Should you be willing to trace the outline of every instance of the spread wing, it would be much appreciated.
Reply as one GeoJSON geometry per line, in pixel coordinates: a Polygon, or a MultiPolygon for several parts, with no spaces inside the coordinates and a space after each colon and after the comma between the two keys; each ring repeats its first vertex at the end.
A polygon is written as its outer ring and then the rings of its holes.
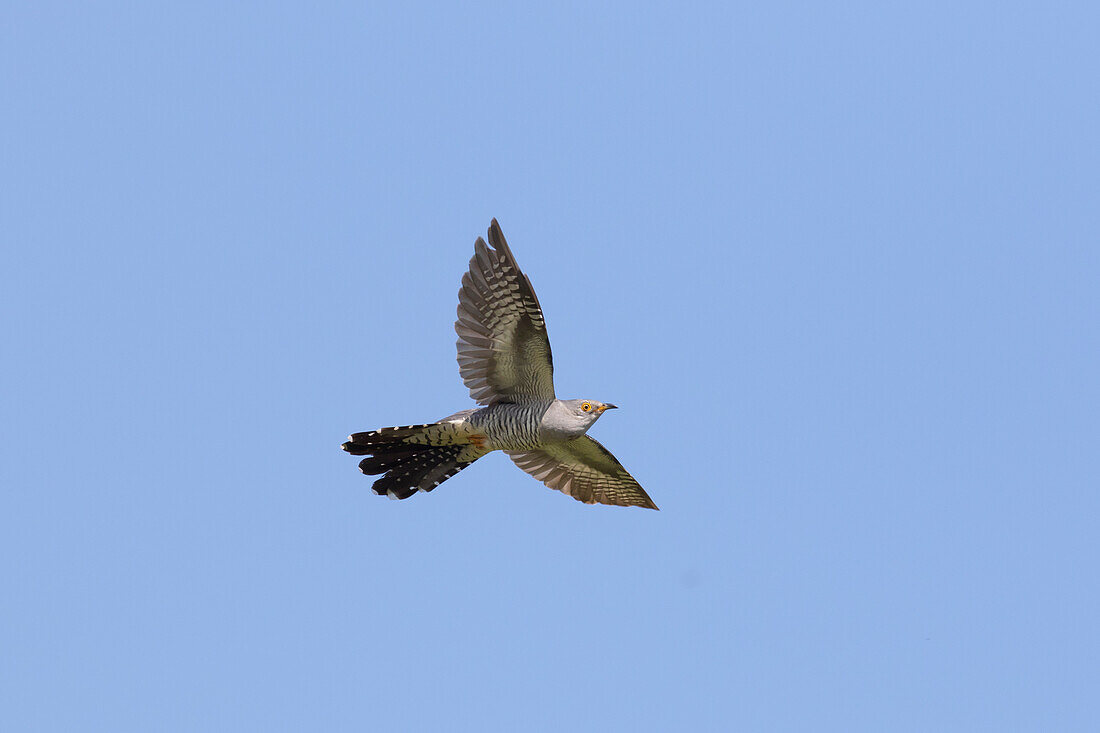
{"type": "Polygon", "coordinates": [[[477,240],[469,272],[463,276],[455,325],[460,373],[474,400],[484,405],[500,402],[535,402],[555,399],[551,350],[540,305],[528,279],[519,269],[497,222],[494,218],[487,233],[492,249],[481,238],[477,240]]]}
{"type": "Polygon", "coordinates": [[[553,443],[534,451],[506,451],[517,466],[549,486],[585,503],[598,503],[623,506],[637,506],[654,509],[658,508],[638,483],[606,448],[593,438],[586,436],[560,443],[553,443]]]}

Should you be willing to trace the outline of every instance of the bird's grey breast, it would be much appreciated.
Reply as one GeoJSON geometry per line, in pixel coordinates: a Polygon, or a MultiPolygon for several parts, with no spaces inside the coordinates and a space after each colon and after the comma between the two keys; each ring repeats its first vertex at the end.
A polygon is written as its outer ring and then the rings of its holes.
{"type": "Polygon", "coordinates": [[[583,435],[591,424],[579,416],[561,400],[555,400],[543,414],[539,428],[540,437],[545,442],[555,442],[573,439],[583,435]]]}

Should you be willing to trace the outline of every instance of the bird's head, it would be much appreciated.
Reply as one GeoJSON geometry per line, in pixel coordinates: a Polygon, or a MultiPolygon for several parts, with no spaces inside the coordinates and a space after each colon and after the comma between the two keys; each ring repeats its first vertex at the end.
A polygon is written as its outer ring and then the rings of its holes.
{"type": "Polygon", "coordinates": [[[562,400],[563,405],[575,419],[578,424],[583,426],[586,431],[606,410],[616,408],[616,405],[591,399],[562,400]]]}
{"type": "Polygon", "coordinates": [[[572,400],[556,400],[542,417],[540,428],[550,434],[570,438],[578,437],[584,434],[606,410],[616,408],[613,404],[604,403],[590,399],[574,399],[572,400]]]}

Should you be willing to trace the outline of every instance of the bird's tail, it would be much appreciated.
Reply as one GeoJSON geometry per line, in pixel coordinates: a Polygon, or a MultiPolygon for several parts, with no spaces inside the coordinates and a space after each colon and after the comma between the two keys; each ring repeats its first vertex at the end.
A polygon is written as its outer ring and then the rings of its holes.
{"type": "Polygon", "coordinates": [[[447,479],[453,476],[483,455],[476,447],[467,443],[457,444],[431,445],[430,442],[442,442],[433,433],[439,432],[440,423],[399,427],[383,428],[374,431],[352,434],[341,447],[350,454],[369,456],[359,463],[360,471],[368,475],[383,475],[373,483],[373,491],[379,495],[387,495],[392,499],[405,499],[420,491],[430,491],[447,479]]]}

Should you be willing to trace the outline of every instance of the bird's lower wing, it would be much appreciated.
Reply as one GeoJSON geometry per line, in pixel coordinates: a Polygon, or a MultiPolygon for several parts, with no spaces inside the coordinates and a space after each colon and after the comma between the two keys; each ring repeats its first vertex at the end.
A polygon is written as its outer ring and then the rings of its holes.
{"type": "Polygon", "coordinates": [[[558,490],[582,502],[658,509],[645,491],[610,452],[594,439],[586,435],[563,443],[554,443],[537,450],[527,451],[508,451],[508,455],[523,470],[553,489],[558,490]]]}

